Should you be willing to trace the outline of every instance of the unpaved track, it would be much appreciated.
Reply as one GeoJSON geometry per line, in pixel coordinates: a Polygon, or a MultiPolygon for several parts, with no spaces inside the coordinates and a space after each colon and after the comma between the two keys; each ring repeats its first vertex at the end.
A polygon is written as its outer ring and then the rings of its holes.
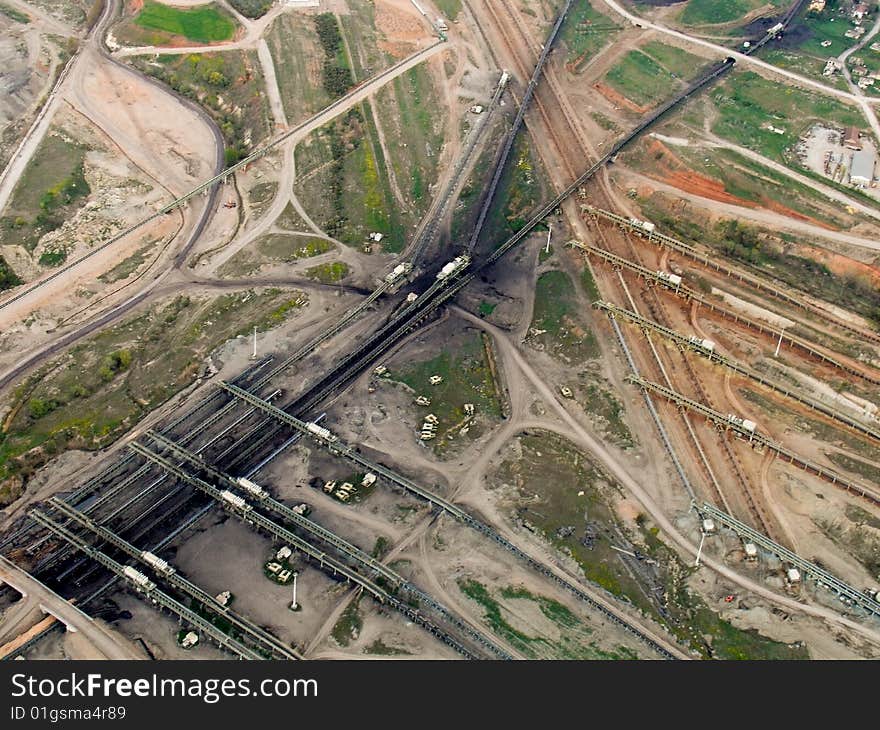
{"type": "MultiPolygon", "coordinates": [[[[491,333],[507,358],[513,361],[523,371],[537,394],[554,409],[565,425],[561,433],[593,455],[643,507],[663,533],[688,555],[696,556],[698,547],[682,534],[645,489],[629,475],[624,466],[599,442],[576,421],[556,398],[552,390],[527,362],[518,348],[510,342],[502,331],[474,315],[461,310],[460,315],[477,326],[491,333]]],[[[726,579],[778,605],[844,626],[880,646],[880,632],[823,607],[810,604],[804,604],[774,591],[757,582],[741,575],[712,557],[702,553],[701,564],[726,579]]]]}

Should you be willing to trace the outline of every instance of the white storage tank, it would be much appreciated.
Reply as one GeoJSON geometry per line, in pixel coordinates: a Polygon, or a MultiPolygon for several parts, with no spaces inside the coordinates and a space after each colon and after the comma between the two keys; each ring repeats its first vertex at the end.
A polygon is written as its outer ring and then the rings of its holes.
{"type": "Polygon", "coordinates": [[[708,534],[714,534],[717,528],[715,522],[710,518],[705,518],[702,523],[702,529],[703,533],[708,534]]]}

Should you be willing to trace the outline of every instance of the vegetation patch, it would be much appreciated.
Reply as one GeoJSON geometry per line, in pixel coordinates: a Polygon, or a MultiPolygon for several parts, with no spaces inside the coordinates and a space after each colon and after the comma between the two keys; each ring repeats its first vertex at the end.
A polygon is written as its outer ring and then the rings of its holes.
{"type": "Polygon", "coordinates": [[[272,127],[261,68],[254,52],[233,50],[220,53],[168,54],[150,58],[134,58],[130,61],[138,70],[165,83],[178,93],[200,104],[220,127],[226,144],[225,163],[229,166],[248,154],[261,141],[267,138],[272,127]]]}
{"type": "Polygon", "coordinates": [[[8,401],[11,408],[0,429],[0,504],[4,505],[16,498],[29,476],[57,455],[69,449],[97,450],[108,446],[167,399],[198,377],[205,357],[230,338],[249,335],[255,325],[262,331],[281,323],[305,303],[305,296],[297,292],[270,289],[259,292],[252,291],[209,298],[178,296],[91,337],[57,357],[18,386],[8,401]]]}
{"type": "Polygon", "coordinates": [[[6,290],[22,283],[22,281],[15,272],[2,255],[0,255],[0,291],[6,290]]]}
{"type": "Polygon", "coordinates": [[[10,201],[0,222],[0,245],[20,245],[30,252],[34,250],[42,236],[58,228],[74,215],[82,201],[91,191],[84,175],[84,161],[88,148],[70,140],[58,133],[50,133],[41,142],[34,155],[14,189],[10,201]]]}
{"type": "Polygon", "coordinates": [[[561,40],[566,46],[569,65],[571,69],[576,71],[595,55],[621,27],[609,17],[595,10],[589,0],[576,0],[560,32],[561,40]]]}
{"type": "Polygon", "coordinates": [[[347,647],[352,641],[357,639],[363,627],[363,619],[359,610],[359,598],[355,598],[347,607],[331,631],[331,635],[338,645],[342,647],[347,647]]]}
{"type": "Polygon", "coordinates": [[[319,265],[310,268],[306,270],[306,275],[310,278],[323,283],[335,283],[340,281],[348,275],[349,271],[348,265],[343,262],[338,261],[319,265]]]}
{"type": "Polygon", "coordinates": [[[148,255],[157,242],[151,242],[151,243],[139,249],[133,254],[122,261],[108,271],[98,277],[100,281],[107,283],[111,283],[128,278],[144,264],[148,255]]]}
{"type": "Polygon", "coordinates": [[[29,24],[31,20],[29,15],[14,8],[5,3],[0,2],[0,14],[4,15],[14,21],[23,24],[29,24]]]}
{"type": "Polygon", "coordinates": [[[363,654],[368,654],[384,656],[405,655],[411,655],[411,652],[403,648],[385,644],[381,638],[378,638],[363,649],[363,654]]]}
{"type": "Polygon", "coordinates": [[[134,23],[141,28],[163,32],[173,36],[181,36],[195,42],[206,43],[229,40],[234,36],[236,26],[231,16],[217,5],[212,4],[190,8],[180,8],[149,0],[145,0],[143,8],[135,18],[134,23]]]}
{"type": "Polygon", "coordinates": [[[325,55],[322,70],[324,90],[332,99],[343,95],[354,85],[353,76],[346,57],[338,22],[334,14],[328,12],[316,15],[314,19],[316,31],[325,55]]]}
{"type": "Polygon", "coordinates": [[[445,348],[436,356],[428,360],[412,362],[409,358],[400,370],[389,370],[390,378],[406,385],[412,390],[413,398],[424,396],[430,400],[430,406],[415,406],[418,418],[432,414],[437,418],[436,438],[428,442],[439,452],[444,451],[451,441],[467,437],[471,439],[478,437],[483,431],[488,419],[495,420],[501,416],[501,401],[497,392],[486,347],[482,337],[477,334],[472,334],[456,344],[455,348],[445,348]],[[466,412],[465,407],[468,402],[474,406],[473,418],[466,412]],[[443,380],[433,386],[429,380],[434,376],[438,376],[443,380]]]}
{"type": "Polygon", "coordinates": [[[719,85],[710,90],[710,101],[717,115],[711,129],[713,133],[778,161],[788,162],[788,156],[802,134],[816,122],[831,123],[841,126],[853,125],[860,126],[864,121],[859,110],[824,94],[805,91],[789,84],[780,86],[777,82],[765,79],[754,72],[735,72],[719,85]]]}
{"type": "Polygon", "coordinates": [[[273,0],[229,0],[230,4],[240,13],[246,17],[253,19],[259,18],[266,14],[273,4],[273,0]]]}
{"type": "Polygon", "coordinates": [[[641,106],[649,105],[669,96],[672,90],[679,88],[681,84],[679,79],[650,56],[639,50],[630,50],[606,74],[605,79],[609,85],[633,102],[641,106]]]}
{"type": "Polygon", "coordinates": [[[319,40],[314,18],[297,13],[284,13],[275,20],[266,36],[266,41],[271,53],[276,71],[276,77],[286,116],[290,124],[299,123],[327,106],[332,101],[323,84],[323,72],[325,56],[319,40]]]}
{"type": "Polygon", "coordinates": [[[329,124],[317,130],[296,149],[298,175],[296,185],[297,195],[318,225],[332,237],[352,246],[374,245],[367,240],[370,233],[382,233],[381,247],[388,252],[402,251],[405,241],[404,228],[388,182],[387,163],[381,148],[377,143],[369,106],[365,104],[352,109],[329,124]]]}
{"type": "Polygon", "coordinates": [[[484,230],[484,237],[488,236],[494,244],[499,244],[521,229],[542,199],[543,191],[539,164],[532,153],[528,135],[520,132],[515,143],[496,191],[495,200],[489,212],[484,230]]]}
{"type": "Polygon", "coordinates": [[[594,632],[565,606],[546,596],[532,594],[521,586],[508,586],[492,592],[484,584],[472,579],[459,579],[457,583],[462,593],[479,605],[483,610],[483,619],[495,634],[503,639],[526,657],[536,659],[559,659],[604,660],[637,659],[637,654],[625,647],[619,647],[614,651],[602,650],[589,636],[594,632]],[[512,625],[513,614],[507,606],[534,602],[548,623],[547,627],[533,626],[527,632],[512,625]]]}
{"type": "Polygon", "coordinates": [[[572,281],[566,273],[554,269],[541,275],[536,283],[534,313],[528,337],[532,346],[545,351],[569,363],[582,363],[598,356],[599,352],[598,343],[593,333],[586,328],[579,315],[579,306],[572,281]]]}

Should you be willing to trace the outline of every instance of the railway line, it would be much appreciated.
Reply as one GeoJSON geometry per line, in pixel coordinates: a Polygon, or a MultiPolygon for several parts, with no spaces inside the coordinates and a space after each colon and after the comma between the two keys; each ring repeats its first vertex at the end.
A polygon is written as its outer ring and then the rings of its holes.
{"type": "Polygon", "coordinates": [[[770,450],[789,462],[826,480],[850,493],[857,495],[876,505],[880,505],[880,492],[834,471],[798,454],[784,445],[769,438],[760,433],[741,418],[723,414],[705,405],[661,385],[634,375],[630,375],[627,380],[643,389],[661,396],[678,406],[703,416],[718,427],[732,432],[758,450],[770,450]]]}
{"type": "Polygon", "coordinates": [[[675,658],[675,654],[667,646],[641,628],[635,626],[629,618],[624,616],[607,600],[592,596],[515,545],[489,526],[437,494],[393,470],[360,454],[356,448],[342,442],[328,430],[301,420],[236,386],[221,384],[224,388],[247,403],[262,410],[285,425],[307,436],[331,453],[371,472],[447,514],[457,521],[474,529],[505,549],[533,569],[547,577],[616,624],[633,635],[665,658],[675,658]]]}
{"type": "Polygon", "coordinates": [[[705,358],[711,362],[719,364],[811,409],[816,411],[864,436],[880,442],[880,431],[857,418],[851,417],[806,394],[779,381],[769,378],[736,360],[702,344],[698,337],[685,335],[609,302],[597,301],[593,306],[604,311],[611,317],[619,317],[639,327],[646,335],[655,332],[672,342],[684,351],[692,352],[705,358]]]}
{"type": "Polygon", "coordinates": [[[682,255],[706,268],[717,272],[727,277],[747,284],[762,292],[788,304],[815,315],[830,323],[855,335],[880,343],[880,333],[870,329],[857,326],[810,301],[805,297],[796,293],[791,287],[781,282],[770,280],[746,270],[726,263],[721,257],[704,252],[691,245],[658,231],[654,228],[647,229],[643,223],[588,204],[582,204],[582,210],[595,220],[603,219],[613,223],[625,231],[635,234],[665,249],[682,255]]]}
{"type": "MultiPolygon", "coordinates": [[[[476,265],[467,265],[439,285],[435,282],[414,302],[393,316],[385,326],[332,369],[330,373],[279,412],[308,410],[331,396],[368,364],[387,351],[405,335],[458,293],[486,268],[491,266],[529,234],[544,217],[575,192],[621,149],[663,114],[726,70],[724,64],[718,64],[704,78],[693,84],[676,97],[642,121],[631,133],[616,143],[604,157],[579,176],[554,199],[538,209],[523,228],[476,265]]],[[[531,557],[489,527],[450,504],[446,508],[437,502],[440,498],[425,490],[421,497],[454,516],[457,510],[460,514],[456,518],[475,528],[584,601],[593,603],[614,622],[638,636],[662,655],[672,656],[676,653],[655,637],[647,636],[614,608],[612,604],[596,596],[590,596],[552,569],[531,557]]],[[[135,530],[138,524],[150,519],[150,530],[157,530],[171,513],[177,518],[175,527],[171,534],[177,535],[210,509],[212,502],[194,501],[179,489],[167,489],[158,501],[167,508],[162,515],[149,508],[143,509],[136,515],[125,514],[138,498],[137,485],[143,472],[113,498],[122,503],[114,509],[113,518],[120,520],[127,530],[135,530]],[[189,515],[181,520],[183,514],[189,515]]],[[[210,426],[221,425],[223,416],[230,414],[233,398],[217,409],[218,399],[210,407],[211,413],[198,419],[192,410],[177,421],[177,431],[187,433],[195,430],[200,437],[206,435],[209,427],[201,425],[205,419],[212,419],[210,426]],[[220,416],[215,418],[217,412],[231,406],[220,416]]],[[[221,438],[211,437],[212,448],[219,448],[231,438],[243,448],[264,437],[251,428],[247,437],[234,438],[230,433],[221,438]]],[[[244,460],[238,460],[242,470],[257,462],[262,455],[259,448],[268,448],[277,454],[278,444],[272,441],[279,428],[244,460]]],[[[254,376],[242,380],[240,391],[256,398],[254,392],[266,386],[271,376],[254,376]]],[[[128,462],[125,467],[93,484],[95,489],[86,490],[85,499],[91,499],[101,486],[126,474],[126,469],[139,469],[136,463],[128,462]]],[[[251,519],[258,520],[263,528],[278,536],[271,524],[284,531],[284,538],[295,535],[250,507],[246,512],[251,519]]],[[[86,602],[101,594],[116,578],[112,578],[86,597],[86,602]]],[[[180,436],[163,427],[163,433],[182,444],[180,436]]],[[[150,544],[167,545],[171,539],[167,534],[150,544]]],[[[242,417],[241,424],[256,413],[253,409],[242,417]]],[[[218,498],[205,490],[198,490],[215,502],[218,498]]],[[[234,457],[231,462],[219,466],[229,473],[229,464],[235,462],[234,457]]],[[[231,455],[230,446],[225,446],[224,453],[231,455]]],[[[403,487],[386,473],[384,477],[403,487]]],[[[375,464],[376,469],[390,470],[375,464]]],[[[134,451],[145,447],[133,446],[134,451]]],[[[732,65],[732,60],[728,59],[725,64],[732,65]]]]}
{"type": "Polygon", "coordinates": [[[683,299],[692,301],[721,316],[772,338],[774,342],[780,341],[788,344],[825,364],[866,381],[874,385],[880,385],[880,376],[860,363],[830,351],[798,335],[767,325],[718,303],[683,284],[681,278],[661,271],[653,271],[647,268],[609,251],[580,241],[570,241],[567,245],[576,247],[591,255],[595,256],[613,267],[630,271],[646,281],[657,285],[683,299]]]}

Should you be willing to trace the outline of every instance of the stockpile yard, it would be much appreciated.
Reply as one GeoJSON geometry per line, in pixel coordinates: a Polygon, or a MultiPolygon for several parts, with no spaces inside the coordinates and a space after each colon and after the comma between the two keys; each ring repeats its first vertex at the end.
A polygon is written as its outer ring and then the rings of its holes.
{"type": "Polygon", "coordinates": [[[539,660],[859,659],[880,657],[880,222],[875,161],[880,135],[872,82],[879,9],[858,3],[562,0],[317,0],[313,1],[0,0],[0,56],[7,60],[0,100],[0,654],[5,659],[362,659],[539,660]]]}

